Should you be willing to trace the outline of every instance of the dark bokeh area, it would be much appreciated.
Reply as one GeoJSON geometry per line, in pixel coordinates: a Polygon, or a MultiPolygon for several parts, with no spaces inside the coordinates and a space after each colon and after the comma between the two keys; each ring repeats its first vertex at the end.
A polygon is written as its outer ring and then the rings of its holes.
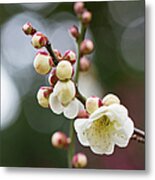
{"type": "MultiPolygon", "coordinates": [[[[43,3],[39,4],[0,4],[1,52],[1,111],[0,158],[1,166],[30,167],[52,167],[67,168],[67,151],[53,148],[50,142],[50,138],[54,131],[60,130],[68,134],[69,128],[69,121],[63,115],[59,116],[55,115],[51,110],[41,108],[36,101],[36,93],[40,86],[47,85],[47,77],[36,74],[33,68],[33,61],[36,51],[30,44],[30,37],[26,37],[21,30],[22,26],[25,22],[30,21],[39,30],[43,32],[48,36],[54,47],[64,53],[66,49],[76,50],[75,42],[68,33],[68,30],[72,24],[78,25],[78,21],[73,11],[73,3],[43,3]]],[[[145,16],[145,6],[144,1],[118,1],[116,2],[86,2],[86,7],[93,13],[93,18],[87,33],[87,37],[91,38],[95,44],[95,51],[90,57],[92,64],[90,72],[80,74],[80,85],[83,92],[86,96],[93,95],[97,95],[102,98],[107,93],[111,92],[119,96],[122,102],[129,110],[130,117],[134,120],[135,126],[143,130],[145,129],[145,115],[144,68],[145,49],[144,44],[145,34],[144,30],[145,16]]],[[[93,154],[89,149],[81,146],[77,139],[76,144],[76,152],[81,151],[87,154],[89,162],[87,168],[104,169],[130,169],[143,170],[145,167],[145,145],[136,142],[132,140],[127,148],[123,149],[116,147],[114,155],[108,156],[101,156],[93,154]]]]}

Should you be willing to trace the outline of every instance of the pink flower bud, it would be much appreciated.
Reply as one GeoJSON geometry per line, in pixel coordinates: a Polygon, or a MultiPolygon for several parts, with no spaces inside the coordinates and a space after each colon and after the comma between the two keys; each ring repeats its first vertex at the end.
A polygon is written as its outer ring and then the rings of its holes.
{"type": "Polygon", "coordinates": [[[80,71],[84,72],[89,70],[90,66],[91,65],[89,60],[84,56],[84,58],[83,56],[80,60],[80,71]]]}
{"type": "Polygon", "coordinates": [[[82,2],[77,2],[75,3],[74,4],[74,11],[77,15],[81,15],[83,13],[84,9],[84,3],[82,2]]]}
{"type": "Polygon", "coordinates": [[[49,72],[54,64],[53,65],[53,61],[51,57],[47,52],[43,51],[38,51],[38,52],[35,57],[33,64],[35,69],[37,73],[41,74],[45,74],[49,73],[49,72]]]}
{"type": "Polygon", "coordinates": [[[78,168],[82,168],[86,167],[87,163],[87,158],[85,154],[81,153],[78,153],[74,155],[72,161],[72,163],[73,167],[78,168]]]}
{"type": "Polygon", "coordinates": [[[81,110],[80,110],[77,116],[77,118],[81,118],[79,119],[85,118],[89,118],[89,115],[85,109],[81,110]]]}
{"type": "Polygon", "coordinates": [[[67,50],[64,55],[63,58],[64,60],[68,60],[71,64],[74,64],[76,61],[76,56],[75,52],[71,51],[72,50],[67,50]]]}
{"type": "Polygon", "coordinates": [[[39,90],[37,94],[37,98],[38,102],[42,107],[47,108],[48,108],[49,102],[49,95],[52,93],[53,89],[52,87],[42,86],[39,90]]]}
{"type": "Polygon", "coordinates": [[[95,96],[91,96],[93,97],[89,97],[86,101],[86,108],[87,112],[91,114],[95,111],[100,107],[103,105],[102,102],[103,101],[99,98],[95,96]]]}
{"type": "Polygon", "coordinates": [[[37,31],[33,28],[31,23],[29,22],[27,22],[27,23],[23,25],[22,29],[25,34],[28,35],[34,35],[36,32],[37,31]]]}
{"type": "Polygon", "coordinates": [[[57,66],[56,69],[56,75],[58,78],[58,79],[63,81],[64,80],[71,79],[71,78],[73,74],[73,68],[70,62],[69,62],[65,60],[61,61],[60,61],[57,66]]]}
{"type": "Polygon", "coordinates": [[[54,50],[53,49],[54,53],[56,56],[58,60],[62,60],[62,56],[59,50],[55,49],[54,50]]]}
{"type": "Polygon", "coordinates": [[[52,86],[54,86],[58,80],[57,76],[56,75],[56,68],[53,68],[49,75],[48,80],[49,84],[52,86]]]}
{"type": "Polygon", "coordinates": [[[81,43],[80,48],[80,50],[83,55],[85,54],[89,54],[93,51],[94,47],[94,45],[92,41],[88,39],[86,39],[81,43]]]}
{"type": "Polygon", "coordinates": [[[89,24],[92,19],[92,13],[86,10],[86,12],[85,10],[82,14],[81,20],[82,18],[82,23],[87,25],[88,24],[89,24]]]}
{"type": "Polygon", "coordinates": [[[60,132],[56,132],[52,135],[51,140],[52,145],[57,148],[63,148],[67,147],[70,143],[71,142],[70,138],[67,137],[64,133],[59,131],[60,132]]]}
{"type": "Polygon", "coordinates": [[[32,38],[31,42],[34,47],[38,49],[47,45],[48,41],[48,39],[45,35],[40,32],[36,32],[32,37],[32,38]]]}
{"type": "Polygon", "coordinates": [[[69,30],[70,34],[75,38],[77,39],[79,36],[79,31],[77,26],[73,25],[69,30]]]}

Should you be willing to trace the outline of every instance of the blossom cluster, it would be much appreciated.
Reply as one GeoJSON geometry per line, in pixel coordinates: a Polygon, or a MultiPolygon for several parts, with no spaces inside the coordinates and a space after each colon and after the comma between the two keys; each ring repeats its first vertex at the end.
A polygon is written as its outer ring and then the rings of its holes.
{"type": "MultiPolygon", "coordinates": [[[[84,146],[90,147],[91,150],[96,154],[104,154],[109,155],[113,153],[115,145],[122,147],[126,147],[128,144],[134,130],[134,126],[133,122],[129,116],[126,108],[120,103],[120,99],[114,94],[108,94],[102,99],[95,96],[88,97],[84,102],[82,111],[79,107],[80,101],[78,94],[77,86],[74,81],[74,73],[75,71],[74,66],[78,58],[79,58],[80,63],[79,67],[81,71],[87,71],[90,66],[90,62],[85,55],[89,54],[94,50],[94,45],[92,41],[88,39],[81,39],[81,34],[77,26],[73,25],[69,30],[70,33],[79,45],[80,57],[78,57],[74,51],[68,50],[62,55],[59,50],[50,48],[49,50],[50,43],[47,36],[42,33],[37,31],[30,23],[26,23],[23,27],[25,34],[31,36],[31,43],[35,49],[39,49],[34,58],[33,65],[36,72],[41,75],[48,75],[48,86],[43,86],[38,90],[37,97],[38,103],[44,108],[50,108],[54,113],[59,114],[63,113],[66,118],[74,120],[74,126],[79,142],[84,146]]],[[[79,2],[74,4],[74,11],[81,20],[83,27],[86,28],[92,19],[92,14],[84,7],[84,3],[79,2]]],[[[57,148],[68,148],[72,140],[72,139],[62,132],[58,131],[52,135],[51,140],[52,145],[57,148]]],[[[76,153],[72,159],[72,165],[77,168],[85,167],[87,163],[87,158],[85,154],[81,153],[76,153]]]]}

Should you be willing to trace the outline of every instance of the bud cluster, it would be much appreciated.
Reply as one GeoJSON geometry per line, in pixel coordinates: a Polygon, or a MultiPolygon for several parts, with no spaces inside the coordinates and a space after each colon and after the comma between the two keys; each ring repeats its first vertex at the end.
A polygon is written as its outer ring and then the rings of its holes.
{"type": "MultiPolygon", "coordinates": [[[[73,25],[69,30],[70,34],[75,38],[77,43],[79,44],[80,58],[80,71],[84,72],[89,70],[90,66],[90,62],[88,58],[84,56],[89,54],[94,50],[94,46],[93,42],[89,39],[81,39],[82,36],[83,38],[82,32],[83,34],[82,29],[80,33],[79,30],[79,28],[75,25],[73,25]]],[[[85,4],[82,2],[78,2],[74,3],[74,11],[75,13],[79,18],[81,22],[81,26],[83,26],[85,30],[91,21],[92,19],[92,13],[85,8],[85,4]]]]}

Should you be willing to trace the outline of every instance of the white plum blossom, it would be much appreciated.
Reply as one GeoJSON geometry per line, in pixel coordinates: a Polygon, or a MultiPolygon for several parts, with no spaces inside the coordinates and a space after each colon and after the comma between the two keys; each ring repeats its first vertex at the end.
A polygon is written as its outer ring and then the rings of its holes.
{"type": "Polygon", "coordinates": [[[76,117],[79,111],[79,102],[75,97],[76,91],[74,83],[70,80],[66,81],[58,81],[54,87],[53,92],[50,96],[49,99],[49,104],[52,111],[57,114],[61,114],[63,112],[65,117],[72,119],[76,117]]]}
{"type": "Polygon", "coordinates": [[[92,113],[88,119],[76,119],[74,124],[77,135],[80,142],[83,146],[90,146],[91,150],[96,154],[104,154],[109,155],[113,153],[114,151],[114,146],[116,145],[120,147],[125,147],[127,146],[132,135],[134,130],[134,126],[133,122],[128,115],[128,112],[126,108],[122,105],[114,103],[108,106],[103,106],[98,109],[93,113],[92,113]]]}

